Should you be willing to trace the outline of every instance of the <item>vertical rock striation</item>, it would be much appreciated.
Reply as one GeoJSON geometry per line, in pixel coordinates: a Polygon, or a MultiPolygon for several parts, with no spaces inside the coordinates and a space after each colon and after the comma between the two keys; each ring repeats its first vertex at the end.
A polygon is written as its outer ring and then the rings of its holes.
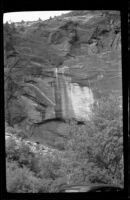
{"type": "Polygon", "coordinates": [[[91,114],[91,106],[94,102],[94,99],[93,94],[90,88],[86,87],[80,87],[78,84],[74,85],[76,84],[71,84],[71,100],[73,108],[76,118],[76,119],[81,120],[88,120],[90,118],[91,114]]]}
{"type": "Polygon", "coordinates": [[[71,77],[67,76],[64,74],[65,68],[62,68],[60,78],[58,78],[58,83],[60,91],[61,97],[61,108],[62,118],[67,119],[72,119],[74,118],[78,120],[84,120],[89,119],[89,118],[91,111],[91,105],[93,104],[94,100],[93,94],[90,88],[86,87],[82,87],[80,86],[76,83],[72,83],[71,81],[71,77]]]}
{"type": "Polygon", "coordinates": [[[62,115],[64,119],[69,119],[76,118],[74,110],[72,105],[71,92],[71,77],[67,76],[64,75],[65,68],[63,68],[62,71],[60,81],[61,95],[62,111],[62,115]]]}

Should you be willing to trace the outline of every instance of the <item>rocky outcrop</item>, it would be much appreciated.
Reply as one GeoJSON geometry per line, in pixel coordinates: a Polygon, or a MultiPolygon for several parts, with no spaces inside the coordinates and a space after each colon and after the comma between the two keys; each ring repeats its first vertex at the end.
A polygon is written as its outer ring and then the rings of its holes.
{"type": "MultiPolygon", "coordinates": [[[[9,100],[7,116],[12,120],[12,124],[17,124],[25,120],[31,124],[30,126],[36,123],[41,123],[39,128],[42,130],[41,125],[46,119],[57,118],[70,119],[74,118],[79,121],[88,119],[91,115],[91,107],[94,101],[103,96],[115,91],[122,95],[121,70],[121,37],[120,14],[118,11],[75,11],[65,15],[63,15],[47,21],[40,22],[24,27],[24,31],[18,29],[13,36],[13,41],[15,37],[15,44],[13,45],[18,55],[11,53],[12,49],[7,48],[7,44],[10,40],[5,41],[5,65],[14,66],[12,71],[9,73],[17,86],[15,89],[11,81],[8,85],[13,87],[11,90],[7,87],[8,93],[11,91],[14,97],[9,100]],[[12,60],[19,55],[21,56],[19,64],[14,65],[12,60]],[[17,102],[22,102],[23,107],[17,106],[17,102]]],[[[50,131],[50,138],[54,136],[51,136],[52,131],[50,131]]]]}
{"type": "Polygon", "coordinates": [[[8,131],[8,132],[5,133],[5,137],[6,147],[7,147],[9,142],[11,141],[9,140],[13,140],[15,143],[15,148],[18,149],[23,145],[27,146],[28,148],[29,146],[30,151],[38,155],[39,154],[41,154],[43,157],[47,155],[48,157],[48,155],[52,157],[53,157],[57,152],[60,157],[62,154],[62,152],[61,152],[56,149],[47,147],[46,145],[43,145],[38,142],[36,142],[28,140],[22,139],[22,138],[17,136],[13,134],[8,131]]]}
{"type": "Polygon", "coordinates": [[[119,36],[120,34],[120,17],[118,12],[114,14],[115,13],[107,13],[107,12],[103,15],[101,11],[97,14],[85,15],[81,17],[82,16],[65,17],[64,20],[65,20],[63,24],[59,26],[60,27],[50,33],[49,38],[50,43],[55,45],[57,47],[62,51],[62,50],[67,52],[65,53],[80,54],[91,54],[90,52],[94,53],[95,54],[103,52],[115,48],[114,41],[116,44],[116,48],[119,48],[120,42],[119,36]],[[61,50],[60,45],[63,44],[63,47],[66,41],[66,43],[65,48],[61,50]]]}

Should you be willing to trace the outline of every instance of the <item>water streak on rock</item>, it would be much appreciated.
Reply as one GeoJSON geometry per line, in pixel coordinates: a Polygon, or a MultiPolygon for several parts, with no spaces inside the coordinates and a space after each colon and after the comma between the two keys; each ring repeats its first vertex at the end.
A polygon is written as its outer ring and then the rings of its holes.
{"type": "Polygon", "coordinates": [[[62,118],[66,119],[70,119],[74,118],[78,120],[84,120],[88,119],[91,113],[91,106],[94,102],[94,99],[93,94],[90,88],[86,87],[82,87],[80,86],[76,83],[71,83],[71,77],[65,75],[64,73],[67,68],[66,67],[59,69],[59,73],[61,71],[60,77],[58,74],[58,83],[57,83],[60,93],[61,109],[60,113],[62,113],[62,118]]]}

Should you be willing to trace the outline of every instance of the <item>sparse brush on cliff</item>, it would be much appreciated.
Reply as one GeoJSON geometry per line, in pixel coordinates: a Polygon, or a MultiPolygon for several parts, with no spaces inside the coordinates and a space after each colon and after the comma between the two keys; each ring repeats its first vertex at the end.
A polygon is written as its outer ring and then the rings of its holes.
{"type": "Polygon", "coordinates": [[[25,26],[24,31],[20,30],[23,25],[21,22],[21,28],[13,25],[4,24],[4,45],[5,107],[6,132],[21,138],[36,141],[42,144],[46,144],[51,150],[58,149],[53,155],[48,150],[44,157],[33,152],[25,145],[16,145],[16,142],[7,135],[6,145],[7,173],[7,188],[9,192],[59,192],[62,184],[97,183],[123,184],[123,146],[122,113],[122,106],[121,97],[122,93],[121,72],[121,42],[120,13],[112,11],[74,11],[62,16],[43,22],[40,21],[29,26],[25,26]],[[87,117],[90,112],[91,118],[87,117]],[[117,95],[114,94],[116,90],[117,95]]]}

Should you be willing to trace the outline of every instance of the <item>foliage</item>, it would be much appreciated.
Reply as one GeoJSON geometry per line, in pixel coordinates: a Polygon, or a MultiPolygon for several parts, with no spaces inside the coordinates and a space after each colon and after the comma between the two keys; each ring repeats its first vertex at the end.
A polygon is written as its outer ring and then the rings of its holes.
{"type": "Polygon", "coordinates": [[[18,155],[17,154],[17,150],[16,149],[17,145],[15,140],[11,138],[10,137],[7,141],[6,139],[6,156],[8,160],[15,160],[13,161],[17,160],[18,155]]]}
{"type": "MultiPolygon", "coordinates": [[[[87,76],[90,80],[90,85],[95,87],[94,95],[96,90],[100,99],[97,105],[93,106],[93,115],[91,121],[86,121],[85,125],[80,125],[75,121],[67,122],[68,127],[62,125],[58,127],[56,123],[56,128],[51,127],[49,122],[50,129],[56,129],[58,140],[48,135],[53,141],[53,146],[59,150],[54,153],[48,152],[43,155],[39,155],[31,151],[28,145],[23,144],[21,139],[21,143],[8,136],[6,138],[7,184],[8,190],[12,192],[56,192],[60,191],[61,186],[65,184],[92,183],[110,183],[123,184],[123,145],[122,122],[122,112],[119,97],[112,95],[102,98],[103,94],[106,95],[111,87],[112,83],[110,85],[106,82],[101,80],[95,83],[92,79],[98,79],[94,77],[87,76]]],[[[45,78],[50,81],[53,88],[52,78],[53,68],[58,67],[66,63],[68,66],[80,64],[85,66],[85,71],[83,66],[83,73],[91,67],[100,65],[99,71],[103,68],[106,70],[109,63],[115,71],[116,60],[118,62],[120,54],[112,52],[107,54],[100,55],[98,60],[95,54],[86,59],[86,48],[83,43],[85,41],[91,41],[95,34],[96,38],[101,35],[108,41],[115,37],[113,32],[114,28],[118,29],[120,24],[114,25],[110,33],[104,35],[104,31],[107,32],[105,25],[107,18],[110,17],[114,23],[120,19],[116,20],[107,13],[105,21],[99,18],[99,28],[94,27],[86,32],[87,26],[83,25],[82,30],[78,30],[79,24],[70,20],[67,22],[64,21],[64,16],[80,16],[88,14],[91,15],[91,11],[75,11],[63,16],[63,21],[60,23],[56,20],[45,24],[41,23],[26,27],[24,21],[21,21],[20,26],[16,27],[14,23],[8,24],[4,24],[4,74],[5,80],[4,84],[5,98],[5,119],[10,127],[6,128],[6,132],[10,133],[14,136],[22,138],[29,137],[28,133],[31,128],[33,121],[40,121],[39,111],[43,113],[43,118],[47,117],[44,112],[45,106],[39,103],[45,100],[35,87],[28,84],[29,80],[34,79],[32,84],[40,83],[43,90],[44,85],[40,80],[45,78]],[[82,51],[85,56],[79,56],[74,59],[69,59],[68,55],[75,53],[79,50],[80,42],[83,46],[82,51]],[[40,105],[36,109],[32,109],[35,105],[29,107],[30,102],[25,102],[26,96],[28,99],[30,95],[34,101],[40,105]],[[20,128],[10,128],[17,124],[20,128]],[[66,45],[55,45],[62,42],[66,45]],[[108,62],[112,59],[112,63],[108,62]]],[[[105,44],[104,39],[100,36],[100,40],[104,45],[104,50],[110,44],[105,44]]],[[[78,75],[80,70],[73,74],[73,68],[71,73],[74,80],[78,75]]],[[[107,79],[115,72],[112,70],[107,78],[107,71],[104,71],[104,74],[107,79]]],[[[90,27],[92,22],[96,23],[95,18],[90,20],[90,27]]],[[[35,135],[37,136],[39,129],[34,129],[35,135]]],[[[45,88],[48,87],[45,80],[45,88]]],[[[81,79],[84,77],[81,72],[81,79]]],[[[114,15],[118,18],[118,14],[114,15]]],[[[84,21],[84,17],[81,19],[84,21]]]]}
{"type": "Polygon", "coordinates": [[[14,51],[14,47],[15,41],[14,34],[17,32],[14,24],[13,23],[11,24],[6,23],[5,25],[4,23],[4,44],[5,50],[9,52],[10,51],[14,51]]]}
{"type": "Polygon", "coordinates": [[[40,180],[34,176],[32,172],[26,167],[21,168],[16,165],[16,163],[9,163],[7,167],[6,175],[7,177],[7,188],[8,192],[19,193],[34,193],[38,192],[39,188],[41,189],[41,186],[39,184],[40,180]]]}
{"type": "Polygon", "coordinates": [[[71,168],[72,166],[71,173],[71,182],[74,183],[78,181],[78,183],[87,181],[94,182],[112,183],[123,184],[123,146],[122,123],[122,115],[120,107],[120,104],[116,96],[111,96],[105,100],[105,98],[101,99],[98,105],[94,107],[93,112],[93,119],[91,122],[87,122],[85,125],[79,126],[75,124],[72,124],[71,127],[72,136],[67,145],[66,149],[74,155],[73,158],[70,155],[71,168]],[[77,167],[73,168],[74,163],[77,163],[77,167]]]}
{"type": "Polygon", "coordinates": [[[60,172],[61,163],[60,159],[57,158],[57,156],[51,155],[46,155],[48,156],[44,156],[44,159],[40,158],[42,159],[39,159],[39,176],[42,178],[50,179],[54,180],[59,177],[64,175],[61,173],[60,172]]]}
{"type": "Polygon", "coordinates": [[[31,151],[29,146],[21,142],[20,144],[17,144],[15,140],[11,138],[10,137],[7,141],[6,146],[6,154],[7,160],[13,162],[11,161],[16,161],[19,166],[25,166],[29,168],[33,167],[32,166],[34,156],[35,157],[33,152],[31,151]]]}
{"type": "Polygon", "coordinates": [[[109,121],[110,121],[121,118],[122,116],[122,110],[120,108],[120,103],[121,105],[120,98],[118,96],[113,94],[113,95],[108,96],[110,97],[105,97],[101,98],[99,102],[98,101],[98,105],[93,108],[94,116],[94,120],[95,124],[97,119],[100,123],[100,119],[103,120],[103,119],[109,121]]]}
{"type": "Polygon", "coordinates": [[[55,192],[59,192],[61,187],[64,185],[66,185],[66,179],[61,177],[58,178],[53,180],[52,178],[43,177],[41,178],[37,176],[28,168],[24,166],[23,167],[19,167],[16,162],[8,162],[7,160],[7,172],[6,170],[7,189],[9,192],[28,193],[37,193],[55,192]]]}
{"type": "Polygon", "coordinates": [[[58,155],[45,155],[43,156],[39,154],[35,154],[30,150],[29,146],[28,146],[21,142],[21,144],[16,144],[15,140],[11,138],[9,138],[6,147],[6,164],[7,186],[7,190],[10,192],[18,192],[23,193],[27,192],[31,193],[36,192],[58,192],[60,189],[61,185],[63,185],[66,181],[66,176],[63,172],[61,168],[61,161],[58,157],[58,155]]]}
{"type": "Polygon", "coordinates": [[[49,153],[43,155],[32,153],[28,147],[23,144],[17,148],[16,143],[12,140],[8,140],[8,145],[6,146],[7,162],[7,187],[9,191],[24,192],[59,192],[62,187],[67,184],[85,184],[98,183],[115,184],[119,184],[123,185],[124,181],[124,177],[123,172],[124,168],[123,163],[123,146],[122,123],[121,111],[117,97],[114,96],[109,98],[103,98],[93,109],[93,119],[89,121],[82,125],[78,125],[74,120],[69,123],[69,127],[65,130],[68,131],[69,136],[69,140],[64,143],[63,141],[58,141],[57,140],[57,144],[63,142],[64,147],[65,149],[61,151],[62,155],[59,153],[60,151],[49,153]],[[21,177],[21,181],[19,181],[19,177],[21,177]]]}

